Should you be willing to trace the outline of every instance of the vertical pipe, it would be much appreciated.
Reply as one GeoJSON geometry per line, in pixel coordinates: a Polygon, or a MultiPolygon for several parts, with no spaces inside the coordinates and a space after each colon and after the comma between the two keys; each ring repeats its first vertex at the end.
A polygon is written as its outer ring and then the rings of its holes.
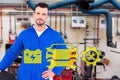
{"type": "Polygon", "coordinates": [[[60,33],[62,36],[62,32],[61,25],[62,27],[61,23],[62,25],[61,21],[61,17],[62,18],[60,14],[60,33]]]}
{"type": "Polygon", "coordinates": [[[55,10],[55,30],[57,30],[57,10],[55,10]]]}
{"type": "Polygon", "coordinates": [[[96,16],[94,16],[94,38],[96,38],[96,16]]]}
{"type": "Polygon", "coordinates": [[[84,8],[85,7],[85,4],[87,4],[88,5],[88,3],[86,3],[83,5],[84,4],[79,2],[78,6],[83,13],[87,13],[87,14],[104,14],[106,16],[107,23],[106,26],[107,26],[107,29],[106,28],[107,46],[115,48],[117,47],[116,43],[115,44],[112,41],[113,40],[113,37],[112,37],[112,17],[110,13],[109,10],[106,9],[93,9],[96,8],[97,6],[100,6],[101,4],[104,4],[108,2],[112,3],[114,6],[119,7],[119,6],[116,5],[115,4],[118,4],[116,3],[117,1],[116,0],[100,0],[94,3],[90,4],[90,9],[88,10],[87,9],[82,9],[82,7],[84,8]],[[82,7],[81,7],[82,4],[82,7]],[[115,4],[114,3],[115,3],[115,4]]]}
{"type": "MultiPolygon", "coordinates": [[[[100,16],[98,14],[97,26],[97,39],[99,39],[99,18],[100,16]]],[[[99,40],[97,40],[97,43],[99,43],[99,40]]],[[[98,47],[98,44],[97,45],[98,47]]]]}
{"type": "Polygon", "coordinates": [[[0,8],[0,42],[1,44],[3,40],[2,35],[2,8],[0,8]]]}
{"type": "Polygon", "coordinates": [[[9,18],[10,24],[9,33],[12,33],[11,22],[11,13],[9,11],[9,18]]]}
{"type": "Polygon", "coordinates": [[[17,34],[16,31],[16,16],[14,19],[14,33],[17,34]]]}
{"type": "Polygon", "coordinates": [[[52,14],[51,12],[50,14],[50,26],[52,26],[51,22],[52,18],[51,20],[52,16],[51,18],[52,14]]]}
{"type": "Polygon", "coordinates": [[[97,40],[98,42],[97,33],[97,26],[96,28],[97,24],[96,26],[97,20],[97,16],[97,15],[93,17],[95,17],[94,20],[94,41],[93,39],[94,43],[93,41],[95,47],[96,45],[97,47],[97,40]]]}
{"type": "Polygon", "coordinates": [[[119,15],[117,16],[116,27],[116,36],[119,36],[120,34],[118,29],[119,19],[119,15]]]}
{"type": "Polygon", "coordinates": [[[66,28],[66,15],[64,15],[64,38],[67,39],[66,28]]]}
{"type": "Polygon", "coordinates": [[[21,20],[22,18],[21,23],[21,24],[23,28],[23,11],[22,13],[23,9],[23,4],[21,4],[21,20]]]}

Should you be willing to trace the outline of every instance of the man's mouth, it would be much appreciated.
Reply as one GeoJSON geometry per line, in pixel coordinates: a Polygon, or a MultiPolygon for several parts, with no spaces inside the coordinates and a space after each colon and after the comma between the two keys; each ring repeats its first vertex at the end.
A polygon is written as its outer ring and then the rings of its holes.
{"type": "Polygon", "coordinates": [[[42,19],[38,19],[36,20],[41,20],[42,22],[42,19]]]}
{"type": "Polygon", "coordinates": [[[36,21],[40,22],[43,20],[39,19],[36,21]]]}

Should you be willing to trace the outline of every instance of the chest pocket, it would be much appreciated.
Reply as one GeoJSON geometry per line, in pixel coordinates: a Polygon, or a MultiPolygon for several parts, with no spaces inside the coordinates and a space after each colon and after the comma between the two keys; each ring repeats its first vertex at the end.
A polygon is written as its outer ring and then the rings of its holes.
{"type": "Polygon", "coordinates": [[[39,49],[33,50],[35,51],[27,49],[24,51],[24,63],[27,64],[40,64],[42,61],[42,51],[39,49]]]}

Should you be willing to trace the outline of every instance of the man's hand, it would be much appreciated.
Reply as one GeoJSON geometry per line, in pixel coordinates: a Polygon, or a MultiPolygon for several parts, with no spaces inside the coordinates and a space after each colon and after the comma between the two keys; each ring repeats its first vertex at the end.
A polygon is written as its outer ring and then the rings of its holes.
{"type": "Polygon", "coordinates": [[[47,79],[55,76],[55,73],[50,70],[46,70],[48,71],[44,71],[42,74],[42,78],[47,79]]]}
{"type": "Polygon", "coordinates": [[[1,69],[0,72],[2,72],[1,69]]]}

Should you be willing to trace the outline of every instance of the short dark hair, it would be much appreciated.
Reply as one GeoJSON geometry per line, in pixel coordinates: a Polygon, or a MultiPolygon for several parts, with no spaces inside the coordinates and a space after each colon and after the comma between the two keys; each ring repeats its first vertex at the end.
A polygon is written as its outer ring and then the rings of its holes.
{"type": "Polygon", "coordinates": [[[37,7],[46,8],[49,10],[48,4],[44,3],[40,3],[36,4],[36,5],[34,10],[34,12],[37,7]]]}

